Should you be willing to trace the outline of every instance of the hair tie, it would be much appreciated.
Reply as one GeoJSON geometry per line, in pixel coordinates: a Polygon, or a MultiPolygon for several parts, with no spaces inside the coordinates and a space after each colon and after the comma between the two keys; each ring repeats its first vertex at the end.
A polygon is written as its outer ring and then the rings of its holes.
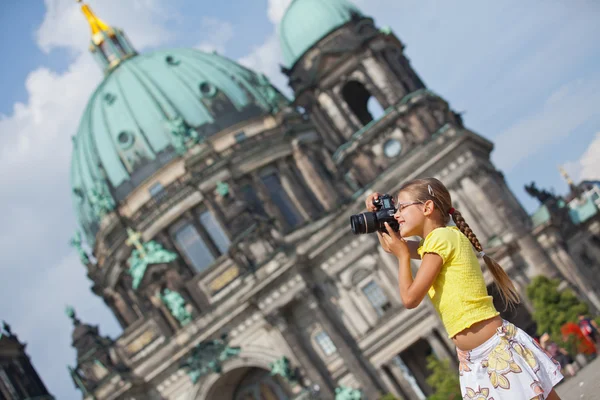
{"type": "Polygon", "coordinates": [[[482,258],[486,255],[484,251],[482,251],[478,253],[478,256],[482,258]]]}
{"type": "Polygon", "coordinates": [[[455,213],[455,209],[454,208],[450,208],[449,210],[449,214],[452,215],[455,213]]]}

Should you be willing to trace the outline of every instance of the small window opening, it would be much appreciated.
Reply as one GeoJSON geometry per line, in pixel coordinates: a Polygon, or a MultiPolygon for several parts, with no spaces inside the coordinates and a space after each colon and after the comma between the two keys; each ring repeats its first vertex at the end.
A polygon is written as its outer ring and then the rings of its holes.
{"type": "Polygon", "coordinates": [[[342,94],[344,99],[352,111],[357,117],[363,125],[366,125],[375,119],[379,118],[383,115],[384,111],[380,104],[365,87],[362,83],[355,81],[349,81],[342,90],[342,94]]]}

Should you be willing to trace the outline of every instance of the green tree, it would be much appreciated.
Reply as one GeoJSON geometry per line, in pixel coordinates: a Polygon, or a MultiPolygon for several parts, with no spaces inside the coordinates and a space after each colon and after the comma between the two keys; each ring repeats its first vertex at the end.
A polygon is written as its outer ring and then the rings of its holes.
{"type": "Polygon", "coordinates": [[[391,393],[387,393],[378,399],[379,400],[400,400],[392,394],[391,393]]]}
{"type": "Polygon", "coordinates": [[[429,400],[457,400],[462,398],[460,387],[458,372],[450,366],[449,360],[440,360],[433,354],[427,357],[427,368],[433,373],[427,378],[427,382],[433,389],[435,393],[427,398],[429,400]]]}
{"type": "Polygon", "coordinates": [[[548,332],[554,340],[561,341],[561,336],[560,329],[566,322],[577,322],[577,317],[579,313],[588,313],[588,305],[579,300],[571,289],[567,289],[559,291],[560,280],[556,279],[552,279],[542,276],[537,276],[527,288],[527,295],[534,307],[534,311],[533,318],[537,324],[537,333],[541,335],[545,332],[548,332]]]}

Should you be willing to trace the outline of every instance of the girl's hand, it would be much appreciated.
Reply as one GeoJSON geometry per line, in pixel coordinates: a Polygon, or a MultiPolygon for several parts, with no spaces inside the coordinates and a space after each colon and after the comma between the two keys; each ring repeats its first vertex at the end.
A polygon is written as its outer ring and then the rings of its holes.
{"type": "Polygon", "coordinates": [[[373,212],[377,210],[375,206],[373,204],[373,200],[377,199],[382,195],[378,193],[372,193],[367,197],[365,201],[366,207],[368,211],[373,212]]]}
{"type": "Polygon", "coordinates": [[[376,233],[378,237],[380,244],[385,252],[391,254],[392,252],[389,247],[386,240],[384,238],[384,234],[380,233],[382,232],[377,231],[376,233]]]}
{"type": "Polygon", "coordinates": [[[382,239],[381,243],[384,248],[384,250],[388,249],[390,253],[394,254],[398,258],[410,258],[410,250],[405,240],[401,237],[399,232],[394,231],[387,222],[385,223],[387,234],[381,234],[382,239]]]}

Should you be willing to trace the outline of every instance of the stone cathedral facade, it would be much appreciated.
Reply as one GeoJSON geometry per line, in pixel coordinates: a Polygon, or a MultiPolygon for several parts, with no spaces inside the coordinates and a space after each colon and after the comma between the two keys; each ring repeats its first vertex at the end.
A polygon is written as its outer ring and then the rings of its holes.
{"type": "MultiPolygon", "coordinates": [[[[562,278],[597,308],[597,288],[577,269],[578,262],[549,217],[535,226],[489,158],[494,144],[467,128],[445,100],[426,87],[404,53],[404,45],[389,29],[377,27],[373,20],[345,0],[293,0],[282,21],[279,34],[286,65],[282,69],[295,95],[291,102],[263,76],[217,54],[179,48],[138,54],[123,32],[101,21],[86,4],[81,7],[93,31],[90,51],[105,71],[105,78],[90,99],[73,142],[71,182],[79,229],[72,242],[88,272],[93,292],[102,298],[121,324],[124,332],[117,338],[102,337],[99,328],[79,320],[74,309],[69,309],[77,357],[70,374],[85,399],[254,400],[331,399],[359,389],[363,399],[375,400],[387,392],[405,399],[423,399],[432,392],[426,381],[425,358],[430,354],[455,360],[455,350],[428,300],[412,311],[403,308],[397,293],[396,262],[379,248],[375,235],[352,235],[348,216],[363,211],[364,195],[371,191],[393,193],[405,180],[435,175],[449,187],[454,201],[487,249],[505,268],[521,291],[536,274],[562,278]]],[[[508,316],[525,329],[533,329],[527,300],[508,316]]],[[[584,226],[583,240],[599,231],[597,218],[584,226]]],[[[598,268],[598,245],[588,252],[590,272],[598,268]]]]}

